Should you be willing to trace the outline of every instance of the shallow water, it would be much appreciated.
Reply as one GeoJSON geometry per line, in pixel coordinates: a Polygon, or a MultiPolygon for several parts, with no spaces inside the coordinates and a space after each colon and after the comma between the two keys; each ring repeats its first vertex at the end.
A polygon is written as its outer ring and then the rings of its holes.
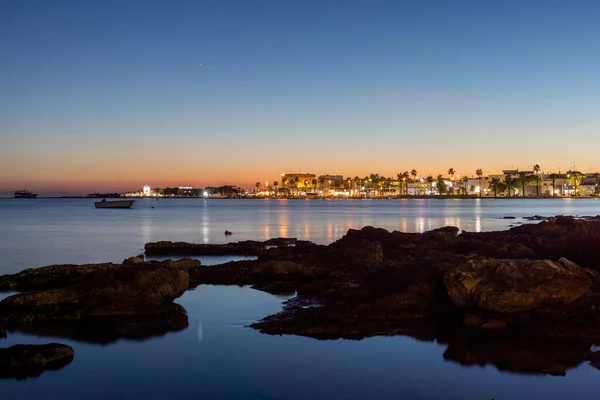
{"type": "MultiPolygon", "coordinates": [[[[8,338],[0,341],[2,347],[20,343],[40,343],[57,342],[71,345],[76,353],[74,361],[62,369],[22,381],[0,380],[0,399],[70,398],[85,399],[113,398],[180,399],[450,399],[596,399],[600,388],[600,372],[585,362],[569,371],[565,377],[501,372],[491,364],[466,367],[444,358],[445,344],[403,336],[370,338],[359,341],[324,341],[292,336],[268,336],[246,327],[249,323],[279,311],[285,299],[247,288],[203,285],[177,300],[188,312],[188,327],[140,341],[120,339],[107,344],[98,344],[50,335],[43,337],[10,332],[8,338]]],[[[576,200],[388,200],[376,201],[170,200],[139,200],[132,210],[94,210],[92,200],[81,199],[32,200],[0,200],[0,273],[15,272],[24,268],[62,262],[78,263],[121,260],[142,251],[144,242],[159,240],[180,240],[215,243],[249,239],[265,239],[274,236],[293,236],[325,244],[341,237],[347,229],[370,225],[407,231],[419,231],[447,225],[456,225],[468,231],[503,229],[522,220],[501,220],[503,216],[554,215],[558,214],[599,215],[600,202],[594,199],[576,200]],[[234,232],[234,236],[224,237],[224,229],[234,232]]],[[[229,258],[200,257],[205,264],[221,263],[229,258]]],[[[478,354],[464,354],[475,360],[478,354]]]]}

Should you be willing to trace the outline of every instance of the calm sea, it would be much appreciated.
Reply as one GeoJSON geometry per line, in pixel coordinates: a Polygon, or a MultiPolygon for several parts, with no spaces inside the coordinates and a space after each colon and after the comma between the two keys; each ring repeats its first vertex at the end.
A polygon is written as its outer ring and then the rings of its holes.
{"type": "MultiPolygon", "coordinates": [[[[188,311],[189,327],[184,330],[140,341],[122,339],[105,345],[60,338],[13,334],[0,342],[2,348],[19,343],[47,343],[53,341],[71,345],[77,351],[74,361],[62,370],[45,372],[39,377],[22,381],[0,380],[0,399],[50,399],[57,398],[98,399],[138,398],[151,399],[489,399],[597,399],[600,392],[600,371],[585,363],[559,377],[500,372],[492,365],[464,367],[442,358],[446,345],[403,337],[377,337],[356,341],[324,341],[292,336],[267,336],[246,327],[250,322],[279,311],[284,298],[241,287],[201,286],[176,300],[188,311]]],[[[278,236],[294,237],[327,244],[341,237],[348,229],[371,225],[393,230],[418,232],[452,224],[466,231],[500,230],[525,221],[520,217],[536,215],[600,215],[600,199],[552,199],[536,200],[492,199],[444,200],[430,199],[396,200],[222,200],[182,199],[138,200],[131,210],[95,210],[91,199],[2,199],[0,203],[0,274],[17,272],[22,269],[57,263],[117,262],[143,251],[144,242],[161,240],[179,240],[202,243],[218,243],[250,239],[260,240],[278,236]],[[224,230],[233,231],[233,236],[225,237],[224,230]]],[[[223,257],[200,257],[208,265],[231,259],[223,257]]]]}

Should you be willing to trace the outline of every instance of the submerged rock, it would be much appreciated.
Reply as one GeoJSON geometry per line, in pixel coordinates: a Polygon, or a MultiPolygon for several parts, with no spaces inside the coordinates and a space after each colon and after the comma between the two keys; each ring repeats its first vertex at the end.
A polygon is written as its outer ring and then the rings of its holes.
{"type": "Polygon", "coordinates": [[[9,378],[24,379],[38,376],[46,370],[52,370],[59,369],[71,363],[74,357],[74,351],[71,347],[61,344],[52,343],[44,345],[17,345],[7,348],[0,349],[0,378],[9,378]]]}

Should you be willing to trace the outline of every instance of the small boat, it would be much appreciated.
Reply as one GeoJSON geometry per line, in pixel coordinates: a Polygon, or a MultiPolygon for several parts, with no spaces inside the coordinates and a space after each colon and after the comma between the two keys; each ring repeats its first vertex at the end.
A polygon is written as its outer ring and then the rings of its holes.
{"type": "Polygon", "coordinates": [[[124,200],[110,201],[106,201],[106,199],[103,199],[103,200],[99,202],[95,202],[95,208],[129,208],[133,205],[134,201],[135,200],[124,200]]]}
{"type": "Polygon", "coordinates": [[[37,196],[37,194],[35,194],[27,190],[18,190],[14,192],[14,197],[17,198],[36,198],[37,196]]]}

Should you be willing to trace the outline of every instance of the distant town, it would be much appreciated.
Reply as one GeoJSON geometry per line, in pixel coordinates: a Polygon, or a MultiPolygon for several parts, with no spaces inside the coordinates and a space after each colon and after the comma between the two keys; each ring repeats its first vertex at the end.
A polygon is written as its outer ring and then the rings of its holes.
{"type": "Polygon", "coordinates": [[[87,197],[193,197],[216,198],[380,198],[446,196],[473,197],[594,197],[600,196],[600,176],[598,172],[588,173],[572,170],[562,173],[541,173],[538,165],[531,170],[503,170],[502,173],[485,175],[480,168],[471,175],[460,175],[451,167],[446,174],[434,176],[420,176],[416,170],[399,173],[392,177],[382,176],[376,173],[361,177],[345,177],[341,175],[302,173],[291,173],[281,174],[279,180],[269,181],[258,181],[251,190],[232,185],[201,188],[187,187],[165,188],[152,188],[149,184],[136,191],[124,193],[91,193],[87,197]]]}

